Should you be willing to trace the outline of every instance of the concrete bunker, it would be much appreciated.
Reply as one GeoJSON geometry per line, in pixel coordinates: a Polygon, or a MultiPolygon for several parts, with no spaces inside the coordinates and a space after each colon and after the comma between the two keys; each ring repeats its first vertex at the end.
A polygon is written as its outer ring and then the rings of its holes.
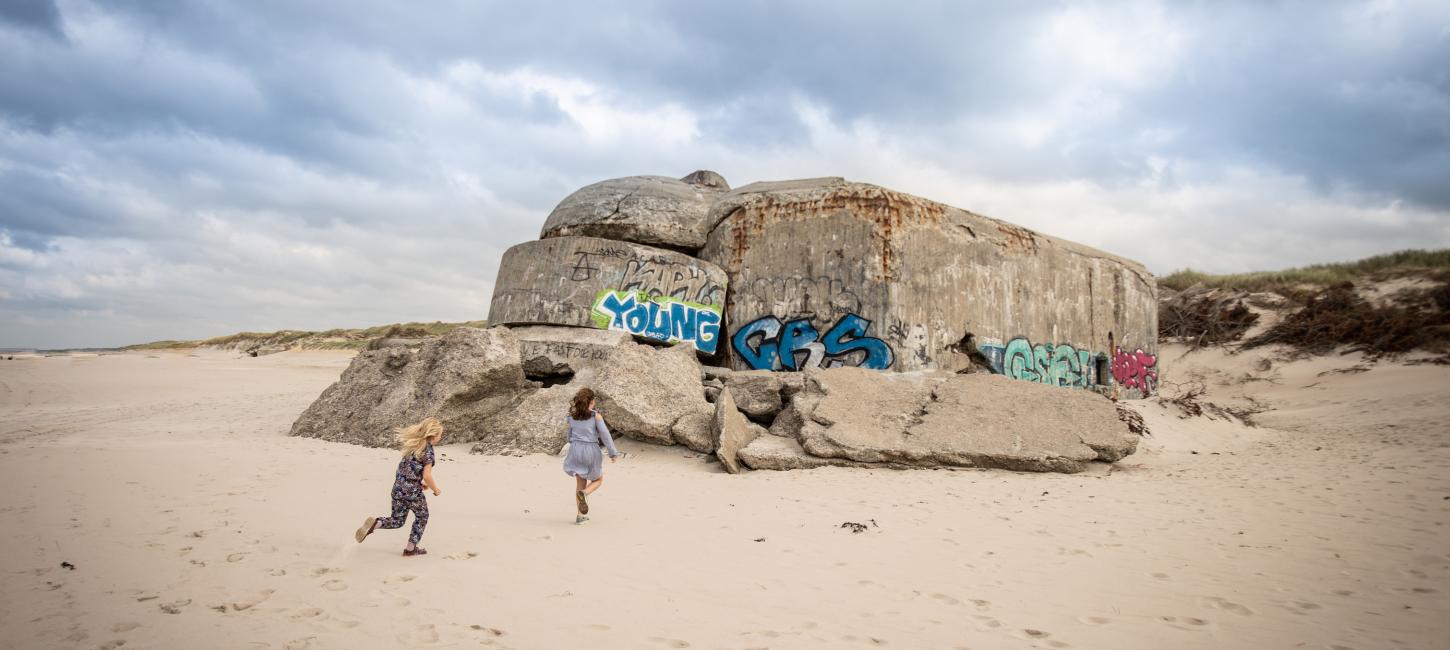
{"type": "Polygon", "coordinates": [[[489,320],[494,324],[587,327],[626,332],[642,340],[694,345],[704,363],[739,370],[800,371],[813,368],[853,367],[902,372],[921,370],[984,371],[1051,385],[1144,395],[1156,388],[1156,283],[1141,263],[919,197],[835,177],[752,184],[732,190],[720,175],[700,170],[679,180],[654,176],[621,178],[593,184],[566,197],[548,218],[538,241],[522,243],[506,252],[495,287],[489,320]]]}

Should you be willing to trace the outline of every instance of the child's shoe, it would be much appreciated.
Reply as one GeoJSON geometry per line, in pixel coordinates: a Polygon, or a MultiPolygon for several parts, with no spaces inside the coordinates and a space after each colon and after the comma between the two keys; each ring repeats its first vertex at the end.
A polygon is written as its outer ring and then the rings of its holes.
{"type": "Polygon", "coordinates": [[[377,517],[367,517],[360,528],[356,530],[355,537],[356,541],[360,543],[376,529],[377,517]]]}

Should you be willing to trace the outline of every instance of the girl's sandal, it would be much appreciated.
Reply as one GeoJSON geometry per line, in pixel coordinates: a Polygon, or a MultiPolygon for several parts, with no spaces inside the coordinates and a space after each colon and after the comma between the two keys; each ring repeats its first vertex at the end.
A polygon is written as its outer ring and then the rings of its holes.
{"type": "Polygon", "coordinates": [[[356,541],[360,543],[376,529],[377,521],[377,517],[367,517],[361,527],[356,531],[355,536],[356,541]]]}
{"type": "Polygon", "coordinates": [[[414,549],[410,550],[405,549],[402,554],[403,556],[408,557],[418,555],[424,555],[428,553],[425,548],[419,547],[415,547],[414,549]]]}
{"type": "Polygon", "coordinates": [[[576,492],[576,498],[578,506],[578,511],[580,515],[588,514],[589,510],[586,495],[581,489],[576,492]]]}

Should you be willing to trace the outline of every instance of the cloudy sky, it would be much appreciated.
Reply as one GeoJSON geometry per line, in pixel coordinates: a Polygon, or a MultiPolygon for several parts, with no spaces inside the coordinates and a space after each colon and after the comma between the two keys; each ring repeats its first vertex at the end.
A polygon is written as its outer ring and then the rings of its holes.
{"type": "Polygon", "coordinates": [[[465,320],[485,317],[498,260],[509,245],[533,238],[553,205],[582,184],[619,176],[717,170],[736,186],[759,180],[835,175],[893,187],[1138,259],[1160,275],[1185,266],[1216,272],[1256,271],[1450,243],[1450,2],[1162,2],[670,2],[490,3],[310,2],[258,0],[137,3],[6,0],[0,3],[0,347],[99,346],[257,330],[369,325],[408,320],[465,320]]]}

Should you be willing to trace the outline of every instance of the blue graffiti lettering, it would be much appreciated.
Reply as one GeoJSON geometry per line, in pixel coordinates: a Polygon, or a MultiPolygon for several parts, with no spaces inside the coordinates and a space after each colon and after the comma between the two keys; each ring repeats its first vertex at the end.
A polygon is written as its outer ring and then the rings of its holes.
{"type": "Polygon", "coordinates": [[[686,302],[667,296],[651,296],[646,293],[609,290],[600,293],[594,304],[593,317],[595,327],[629,332],[634,335],[671,343],[690,342],[697,350],[711,355],[717,350],[721,315],[718,308],[686,302]]]}
{"type": "Polygon", "coordinates": [[[851,365],[872,369],[888,369],[894,361],[894,352],[884,341],[866,335],[872,322],[854,314],[845,314],[822,337],[807,317],[783,323],[776,316],[765,316],[739,328],[732,339],[733,350],[753,369],[795,371],[809,368],[851,365]],[[852,362],[854,356],[860,356],[859,360],[852,362]]]}

